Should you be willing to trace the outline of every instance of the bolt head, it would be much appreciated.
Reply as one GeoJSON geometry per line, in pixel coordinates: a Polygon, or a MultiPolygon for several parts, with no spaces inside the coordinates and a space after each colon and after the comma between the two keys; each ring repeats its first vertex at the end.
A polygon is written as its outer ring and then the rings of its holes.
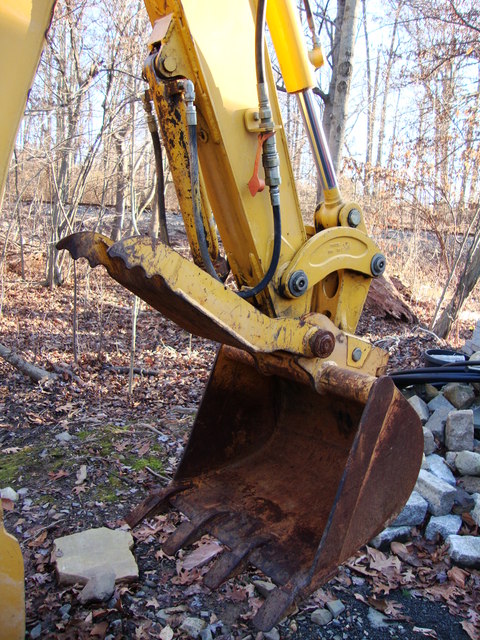
{"type": "Polygon", "coordinates": [[[348,214],[347,219],[349,226],[355,228],[361,223],[361,214],[359,210],[354,208],[350,210],[348,214]]]}
{"type": "Polygon", "coordinates": [[[355,362],[359,362],[362,357],[362,351],[361,349],[357,347],[352,352],[352,360],[355,362]]]}

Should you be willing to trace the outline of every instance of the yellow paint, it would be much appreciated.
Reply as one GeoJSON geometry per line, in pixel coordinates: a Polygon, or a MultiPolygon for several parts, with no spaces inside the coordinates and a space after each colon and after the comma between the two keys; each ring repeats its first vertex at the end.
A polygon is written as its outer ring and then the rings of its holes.
{"type": "MultiPolygon", "coordinates": [[[[267,0],[267,21],[287,92],[296,93],[311,88],[315,85],[312,67],[309,61],[298,20],[296,8],[291,0],[267,0]]],[[[314,62],[319,62],[317,53],[314,62]]]]}
{"type": "Polygon", "coordinates": [[[0,501],[0,640],[19,640],[25,638],[24,577],[24,570],[23,561],[19,545],[16,539],[5,531],[3,520],[3,511],[0,501]]]}
{"type": "Polygon", "coordinates": [[[37,67],[44,41],[45,33],[50,23],[55,0],[1,0],[0,5],[0,150],[0,204],[2,199],[7,171],[19,124],[23,115],[28,93],[37,67]]]}

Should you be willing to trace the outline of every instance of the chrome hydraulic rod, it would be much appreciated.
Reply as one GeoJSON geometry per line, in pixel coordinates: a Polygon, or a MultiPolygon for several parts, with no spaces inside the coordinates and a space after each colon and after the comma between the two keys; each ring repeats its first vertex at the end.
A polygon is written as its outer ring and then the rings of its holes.
{"type": "Polygon", "coordinates": [[[322,124],[318,116],[318,108],[311,89],[307,89],[296,94],[305,127],[319,175],[322,181],[323,190],[330,190],[338,187],[335,171],[326,139],[322,124]]]}

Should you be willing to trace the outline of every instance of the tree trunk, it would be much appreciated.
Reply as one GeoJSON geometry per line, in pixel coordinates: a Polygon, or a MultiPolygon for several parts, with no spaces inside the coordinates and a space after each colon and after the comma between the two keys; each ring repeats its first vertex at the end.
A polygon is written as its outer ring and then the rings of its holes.
{"type": "Polygon", "coordinates": [[[460,276],[456,289],[452,298],[447,306],[439,316],[432,328],[434,333],[442,338],[446,338],[459,314],[465,301],[475,286],[480,276],[480,230],[478,228],[469,251],[466,257],[464,270],[460,276]]]}
{"type": "Polygon", "coordinates": [[[325,99],[325,109],[323,115],[323,124],[326,134],[334,167],[338,169],[342,156],[345,130],[348,113],[347,107],[353,68],[352,64],[357,17],[358,0],[337,0],[337,14],[335,22],[335,33],[332,54],[332,74],[328,94],[325,99]]]}

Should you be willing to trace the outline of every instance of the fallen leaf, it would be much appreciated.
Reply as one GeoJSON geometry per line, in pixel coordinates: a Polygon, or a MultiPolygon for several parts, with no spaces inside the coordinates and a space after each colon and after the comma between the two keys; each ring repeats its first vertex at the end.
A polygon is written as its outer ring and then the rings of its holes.
{"type": "Polygon", "coordinates": [[[218,542],[211,541],[200,545],[190,554],[183,559],[182,564],[182,568],[187,571],[191,571],[192,569],[201,567],[209,562],[224,549],[218,542]]]}
{"type": "Polygon", "coordinates": [[[477,640],[480,636],[480,628],[476,625],[470,622],[465,621],[461,621],[461,625],[463,629],[467,634],[471,640],[477,640]]]}
{"type": "Polygon", "coordinates": [[[49,472],[48,475],[53,481],[56,481],[64,477],[68,477],[70,474],[66,471],[62,469],[56,472],[49,472]]]}
{"type": "Polygon", "coordinates": [[[13,511],[14,509],[14,502],[11,500],[7,498],[1,498],[0,500],[4,511],[13,511]]]}
{"type": "Polygon", "coordinates": [[[459,567],[454,567],[447,572],[448,578],[458,586],[464,589],[465,588],[466,580],[470,575],[467,571],[464,570],[459,567]]]}
{"type": "Polygon", "coordinates": [[[174,633],[172,629],[169,625],[166,625],[162,630],[159,635],[160,640],[172,640],[174,633]]]}
{"type": "Polygon", "coordinates": [[[103,622],[98,623],[93,626],[90,633],[91,636],[97,636],[103,638],[105,637],[108,627],[109,623],[107,621],[103,621],[103,622]]]}

